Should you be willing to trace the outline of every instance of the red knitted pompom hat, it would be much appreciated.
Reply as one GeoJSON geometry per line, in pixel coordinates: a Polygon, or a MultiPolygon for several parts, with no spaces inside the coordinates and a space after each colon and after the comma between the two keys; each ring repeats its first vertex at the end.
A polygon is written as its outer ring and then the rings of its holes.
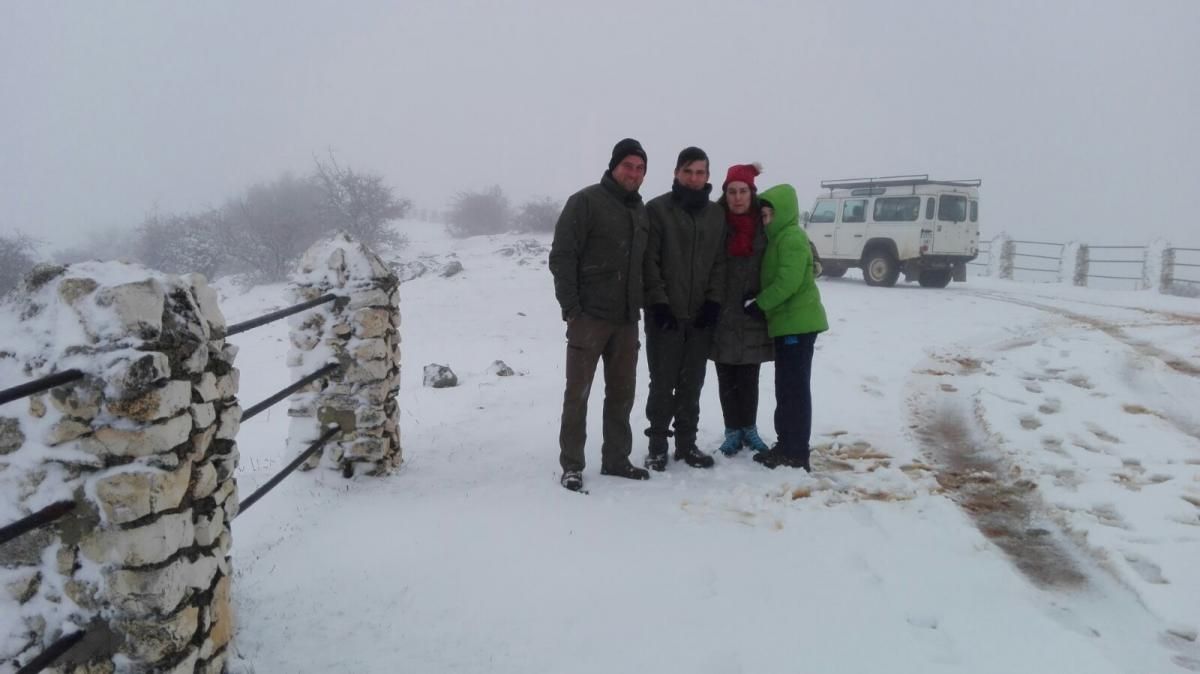
{"type": "Polygon", "coordinates": [[[727,172],[727,176],[722,186],[722,192],[726,189],[731,182],[745,182],[753,191],[757,191],[754,180],[754,178],[762,172],[762,166],[758,162],[750,164],[737,164],[730,167],[727,172]]]}

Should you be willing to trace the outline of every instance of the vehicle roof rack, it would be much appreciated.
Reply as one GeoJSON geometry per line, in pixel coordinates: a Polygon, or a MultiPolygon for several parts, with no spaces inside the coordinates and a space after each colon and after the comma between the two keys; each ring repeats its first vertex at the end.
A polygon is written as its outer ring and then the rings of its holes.
{"type": "Polygon", "coordinates": [[[980,187],[982,179],[958,180],[931,180],[927,174],[918,174],[914,175],[905,175],[829,180],[821,180],[821,189],[847,189],[896,186],[939,185],[958,187],[980,187]]]}

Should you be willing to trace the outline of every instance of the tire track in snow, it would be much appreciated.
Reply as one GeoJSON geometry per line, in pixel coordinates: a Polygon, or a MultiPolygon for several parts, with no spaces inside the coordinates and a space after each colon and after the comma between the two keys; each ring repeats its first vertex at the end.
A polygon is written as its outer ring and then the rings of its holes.
{"type": "MultiPolygon", "coordinates": [[[[1006,295],[991,291],[970,290],[964,292],[981,298],[1015,304],[1065,318],[1099,331],[1124,345],[1143,357],[1160,361],[1175,372],[1200,379],[1200,366],[1180,356],[1128,335],[1121,326],[1109,320],[1042,303],[1006,295]]],[[[1200,325],[1200,316],[1094,303],[1087,303],[1111,308],[1137,311],[1156,316],[1164,320],[1159,323],[1149,324],[1145,323],[1135,324],[1142,327],[1177,326],[1200,325]]],[[[1189,418],[1176,415],[1155,412],[1155,416],[1170,424],[1179,432],[1200,440],[1200,424],[1189,418]]],[[[1025,341],[1020,341],[1015,347],[1028,345],[1025,341]]]]}
{"type": "MultiPolygon", "coordinates": [[[[978,398],[963,392],[946,378],[982,372],[984,361],[970,355],[938,357],[934,362],[914,371],[915,387],[910,399],[910,430],[946,495],[962,508],[985,537],[998,546],[1034,585],[1048,592],[1047,612],[1064,626],[1097,640],[1098,645],[1132,674],[1156,666],[1134,654],[1153,642],[1163,649],[1161,663],[1178,671],[1200,671],[1200,647],[1193,634],[1179,635],[1152,613],[1137,593],[1104,563],[1104,554],[1088,545],[1085,533],[1072,530],[1064,513],[1040,495],[1035,482],[1024,477],[1022,467],[1010,459],[988,427],[978,398]]],[[[987,299],[1010,302],[1074,320],[1090,328],[1100,330],[1144,355],[1164,360],[1163,352],[1133,340],[1107,321],[1034,302],[977,293],[987,299]]],[[[1011,351],[1035,345],[1042,336],[1026,335],[996,346],[996,351],[1011,351]]]]}
{"type": "MultiPolygon", "coordinates": [[[[1193,363],[1180,356],[1128,335],[1121,326],[1112,321],[1047,304],[990,291],[971,290],[966,292],[977,297],[1019,305],[1064,317],[1076,322],[1087,325],[1104,333],[1144,356],[1158,360],[1177,372],[1195,377],[1200,377],[1200,366],[1193,363]]],[[[1200,316],[1100,304],[1109,308],[1138,311],[1160,317],[1162,322],[1154,324],[1139,323],[1142,327],[1181,325],[1200,325],[1200,316]]]]}
{"type": "Polygon", "coordinates": [[[935,478],[944,492],[964,510],[984,536],[997,545],[1035,585],[1045,588],[1078,588],[1088,585],[1088,578],[1079,561],[1080,553],[1073,548],[1052,509],[1043,500],[1032,482],[1023,478],[1021,469],[989,444],[975,412],[962,393],[942,387],[936,395],[918,395],[912,400],[913,433],[934,471],[935,478]]]}

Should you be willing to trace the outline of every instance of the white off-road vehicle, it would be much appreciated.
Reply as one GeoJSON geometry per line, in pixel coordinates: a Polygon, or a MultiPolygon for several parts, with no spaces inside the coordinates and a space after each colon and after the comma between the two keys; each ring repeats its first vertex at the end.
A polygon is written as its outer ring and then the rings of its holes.
{"type": "Polygon", "coordinates": [[[805,225],[810,240],[821,263],[821,276],[841,277],[850,267],[861,268],[867,285],[892,287],[902,271],[906,281],[917,280],[923,287],[945,288],[951,280],[966,281],[966,263],[977,257],[979,240],[978,208],[980,180],[931,180],[927,174],[823,181],[820,186],[829,192],[817,199],[805,225]]]}

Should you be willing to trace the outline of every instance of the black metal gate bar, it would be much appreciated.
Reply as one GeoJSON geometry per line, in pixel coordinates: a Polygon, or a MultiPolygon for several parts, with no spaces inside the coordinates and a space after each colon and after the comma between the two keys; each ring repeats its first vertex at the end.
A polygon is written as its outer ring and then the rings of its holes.
{"type": "Polygon", "coordinates": [[[77,504],[73,501],[58,501],[15,522],[0,528],[0,546],[30,531],[47,525],[55,521],[74,509],[77,504]]]}
{"type": "Polygon", "coordinates": [[[36,674],[42,671],[83,638],[87,632],[77,631],[62,637],[23,667],[18,670],[16,674],[36,674]]]}
{"type": "Polygon", "coordinates": [[[241,419],[242,423],[247,421],[294,392],[302,388],[310,383],[327,375],[338,369],[340,365],[336,363],[331,363],[319,369],[251,407],[244,410],[241,419]]]}
{"type": "Polygon", "coordinates": [[[340,431],[340,426],[334,425],[328,429],[308,448],[262,486],[245,499],[241,501],[238,507],[238,517],[278,484],[312,455],[323,447],[327,441],[340,431]]]}
{"type": "Polygon", "coordinates": [[[308,309],[317,306],[336,300],[339,296],[331,294],[327,294],[315,299],[264,315],[260,317],[229,326],[226,331],[226,337],[235,335],[308,309]]]}
{"type": "Polygon", "coordinates": [[[57,373],[23,384],[0,391],[0,405],[39,393],[61,385],[81,379],[85,374],[79,370],[72,369],[57,373]]]}

